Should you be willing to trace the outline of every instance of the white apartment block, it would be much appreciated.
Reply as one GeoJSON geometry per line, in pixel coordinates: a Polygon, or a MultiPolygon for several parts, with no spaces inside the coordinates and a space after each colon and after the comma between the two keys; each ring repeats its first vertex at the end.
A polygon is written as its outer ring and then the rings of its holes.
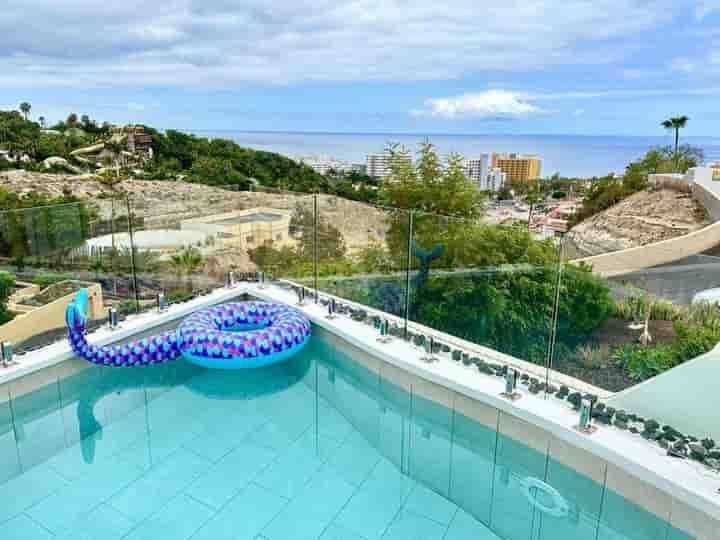
{"type": "Polygon", "coordinates": [[[506,182],[507,178],[507,174],[499,168],[491,168],[485,177],[485,185],[481,184],[480,189],[486,191],[490,191],[494,192],[498,191],[503,188],[506,182]]]}
{"type": "Polygon", "coordinates": [[[468,179],[477,184],[478,188],[483,191],[498,191],[503,187],[506,181],[506,174],[500,168],[490,168],[490,156],[487,154],[482,154],[477,158],[469,159],[465,161],[465,174],[468,179]]]}
{"type": "Polygon", "coordinates": [[[469,159],[465,160],[465,174],[468,179],[476,183],[481,187],[487,177],[489,170],[489,154],[481,154],[479,158],[469,159]]]}
{"type": "Polygon", "coordinates": [[[379,178],[387,178],[392,173],[392,165],[394,160],[402,160],[410,163],[411,159],[408,151],[403,149],[394,154],[389,151],[385,151],[381,153],[368,154],[366,158],[366,171],[368,176],[379,178]]]}
{"type": "Polygon", "coordinates": [[[313,156],[309,157],[301,157],[298,161],[310,167],[317,172],[324,175],[331,171],[335,171],[339,173],[347,173],[354,170],[354,165],[346,161],[333,158],[320,156],[320,157],[313,156]]]}

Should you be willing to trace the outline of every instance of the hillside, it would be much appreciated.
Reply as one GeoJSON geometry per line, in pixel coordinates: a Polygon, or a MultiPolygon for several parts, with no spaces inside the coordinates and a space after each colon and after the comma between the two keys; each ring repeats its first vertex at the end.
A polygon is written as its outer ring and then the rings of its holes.
{"type": "Polygon", "coordinates": [[[687,194],[667,189],[640,191],[605,210],[585,220],[574,227],[568,235],[573,257],[591,256],[649,244],[687,234],[708,225],[709,221],[705,217],[703,208],[687,194]]]}
{"type": "MultiPolygon", "coordinates": [[[[260,192],[230,191],[217,187],[180,181],[125,180],[120,187],[131,194],[133,212],[144,220],[145,226],[150,228],[175,227],[182,219],[256,207],[270,207],[292,210],[299,204],[310,208],[313,196],[307,195],[273,194],[260,192]]],[[[37,192],[57,196],[67,189],[79,197],[86,199],[98,207],[100,219],[110,219],[112,202],[107,197],[109,189],[89,175],[67,175],[40,173],[22,170],[0,171],[0,187],[21,193],[37,192]]],[[[379,239],[383,237],[385,228],[384,214],[371,206],[328,195],[320,195],[319,207],[322,215],[328,222],[340,230],[350,250],[365,246],[370,239],[379,239]]],[[[115,204],[116,215],[120,212],[115,204]]]]}

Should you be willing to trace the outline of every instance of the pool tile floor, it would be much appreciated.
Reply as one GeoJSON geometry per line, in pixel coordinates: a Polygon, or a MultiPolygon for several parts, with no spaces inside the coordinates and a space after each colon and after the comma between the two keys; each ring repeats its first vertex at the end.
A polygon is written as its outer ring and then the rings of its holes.
{"type": "Polygon", "coordinates": [[[263,408],[239,394],[235,399],[208,402],[215,414],[230,414],[226,430],[211,423],[197,396],[180,386],[160,394],[145,410],[135,410],[53,456],[0,486],[0,537],[6,540],[500,540],[490,530],[433,490],[411,479],[364,438],[342,414],[299,382],[278,393],[262,397],[263,408]]]}

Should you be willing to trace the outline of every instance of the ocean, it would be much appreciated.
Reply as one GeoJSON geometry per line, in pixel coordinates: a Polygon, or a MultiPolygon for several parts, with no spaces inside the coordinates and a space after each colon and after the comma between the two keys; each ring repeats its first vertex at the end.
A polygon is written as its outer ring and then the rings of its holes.
{"type": "MultiPolygon", "coordinates": [[[[671,135],[651,137],[629,136],[529,135],[478,135],[369,133],[365,134],[346,133],[207,131],[195,130],[197,136],[229,138],[245,147],[275,152],[294,158],[305,156],[326,156],[364,164],[366,154],[382,151],[389,142],[397,142],[413,150],[417,150],[417,143],[427,137],[438,149],[442,156],[455,151],[470,159],[482,153],[499,152],[510,152],[538,154],[543,158],[542,175],[547,177],[557,172],[564,176],[576,176],[580,177],[604,175],[612,172],[621,173],[629,162],[641,157],[652,146],[672,144],[671,135]]],[[[701,147],[705,153],[706,162],[720,160],[720,137],[685,137],[680,141],[701,147]]]]}

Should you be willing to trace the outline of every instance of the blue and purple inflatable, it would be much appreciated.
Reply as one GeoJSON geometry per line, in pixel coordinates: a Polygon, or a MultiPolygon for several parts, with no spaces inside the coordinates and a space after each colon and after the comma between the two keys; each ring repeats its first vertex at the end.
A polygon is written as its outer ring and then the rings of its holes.
{"type": "Polygon", "coordinates": [[[267,366],[290,358],[306,345],[311,335],[310,321],[298,310],[287,305],[254,301],[224,304],[200,310],[187,317],[177,329],[123,344],[98,346],[89,343],[86,338],[88,294],[86,289],[81,289],[66,310],[66,320],[70,345],[77,355],[98,365],[115,366],[140,366],[172,361],[182,356],[190,362],[204,367],[222,369],[240,369],[267,366]]]}

